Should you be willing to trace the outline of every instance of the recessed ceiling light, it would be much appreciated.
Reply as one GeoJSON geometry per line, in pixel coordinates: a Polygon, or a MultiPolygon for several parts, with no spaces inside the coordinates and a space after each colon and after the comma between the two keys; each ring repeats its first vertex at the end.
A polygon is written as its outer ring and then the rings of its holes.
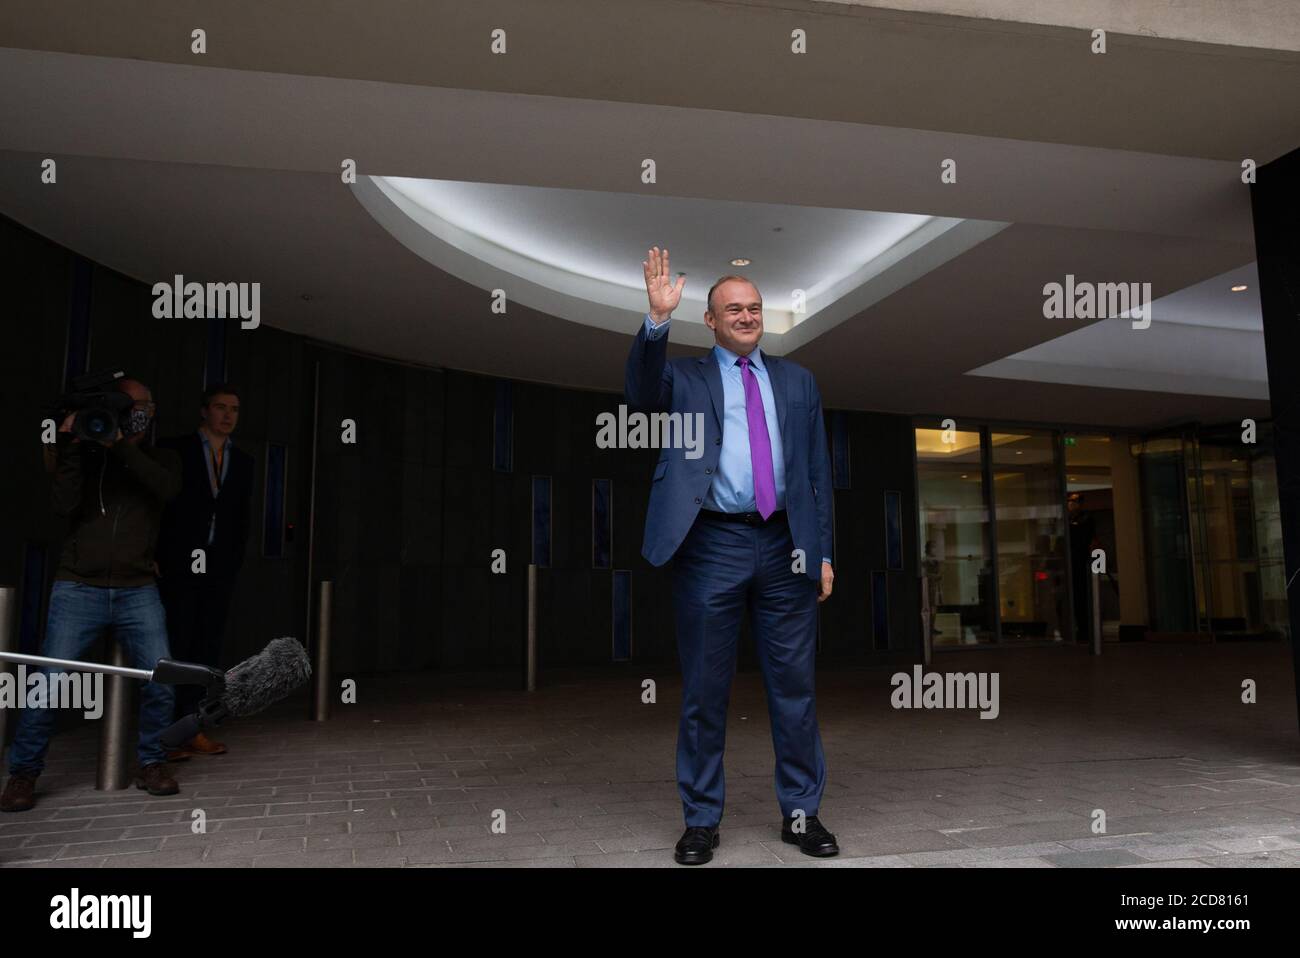
{"type": "Polygon", "coordinates": [[[1239,284],[1231,287],[1231,292],[1238,292],[1245,291],[1248,287],[1244,284],[1239,284]]]}
{"type": "Polygon", "coordinates": [[[735,258],[730,261],[731,266],[742,267],[751,265],[751,260],[744,258],[735,258]]]}

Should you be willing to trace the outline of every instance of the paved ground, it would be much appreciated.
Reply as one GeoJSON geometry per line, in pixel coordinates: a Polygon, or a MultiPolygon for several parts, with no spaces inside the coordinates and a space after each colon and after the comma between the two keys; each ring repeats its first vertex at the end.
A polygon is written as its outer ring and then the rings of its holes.
{"type": "MultiPolygon", "coordinates": [[[[1295,867],[1300,864],[1300,748],[1290,650],[1284,644],[1109,646],[1100,661],[1075,648],[946,653],[935,664],[946,671],[992,670],[1000,673],[1001,715],[984,721],[975,712],[893,710],[888,669],[820,672],[819,715],[830,778],[820,817],[839,837],[843,854],[832,860],[810,860],[780,841],[772,774],[772,750],[760,677],[750,672],[738,676],[731,703],[722,843],[712,865],[757,866],[1295,867]],[[1242,680],[1257,682],[1259,704],[1240,703],[1242,680]],[[1090,830],[1096,808],[1107,815],[1104,836],[1090,830]]],[[[498,689],[511,679],[423,675],[360,677],[359,704],[340,708],[328,724],[308,723],[298,702],[223,729],[231,754],[177,764],[183,794],[169,799],[93,790],[96,738],[88,728],[57,737],[34,811],[0,817],[0,863],[13,867],[514,866],[675,866],[670,852],[683,827],[673,773],[679,686],[676,670],[633,666],[545,675],[545,687],[533,695],[498,689]],[[640,704],[641,681],[658,681],[658,705],[640,704]],[[190,831],[195,807],[206,812],[207,834],[190,831]],[[505,834],[490,830],[495,809],[505,812],[505,834]]]]}

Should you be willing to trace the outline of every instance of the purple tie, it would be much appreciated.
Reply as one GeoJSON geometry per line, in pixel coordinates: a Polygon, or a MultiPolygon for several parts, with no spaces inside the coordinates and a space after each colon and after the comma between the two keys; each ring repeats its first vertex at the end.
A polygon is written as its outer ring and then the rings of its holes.
{"type": "Polygon", "coordinates": [[[760,389],[747,357],[740,357],[739,362],[744,386],[756,504],[760,515],[766,521],[776,509],[776,495],[771,446],[760,389]]]}

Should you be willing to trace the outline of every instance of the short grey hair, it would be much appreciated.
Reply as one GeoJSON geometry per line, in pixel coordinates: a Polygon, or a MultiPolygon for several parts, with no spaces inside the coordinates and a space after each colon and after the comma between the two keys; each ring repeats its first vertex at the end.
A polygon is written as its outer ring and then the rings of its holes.
{"type": "Polygon", "coordinates": [[[712,298],[716,289],[725,282],[734,281],[741,281],[748,284],[758,292],[758,288],[756,284],[747,277],[736,274],[731,274],[720,277],[713,285],[708,292],[707,303],[708,309],[711,313],[713,309],[712,302],[712,298]]]}

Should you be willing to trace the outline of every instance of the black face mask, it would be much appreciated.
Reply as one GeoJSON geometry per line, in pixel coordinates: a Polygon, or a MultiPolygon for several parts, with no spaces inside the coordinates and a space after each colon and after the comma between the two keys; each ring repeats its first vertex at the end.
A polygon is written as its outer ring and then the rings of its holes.
{"type": "Polygon", "coordinates": [[[124,436],[129,436],[144,432],[148,427],[150,418],[147,411],[133,408],[121,421],[120,428],[124,436]]]}

